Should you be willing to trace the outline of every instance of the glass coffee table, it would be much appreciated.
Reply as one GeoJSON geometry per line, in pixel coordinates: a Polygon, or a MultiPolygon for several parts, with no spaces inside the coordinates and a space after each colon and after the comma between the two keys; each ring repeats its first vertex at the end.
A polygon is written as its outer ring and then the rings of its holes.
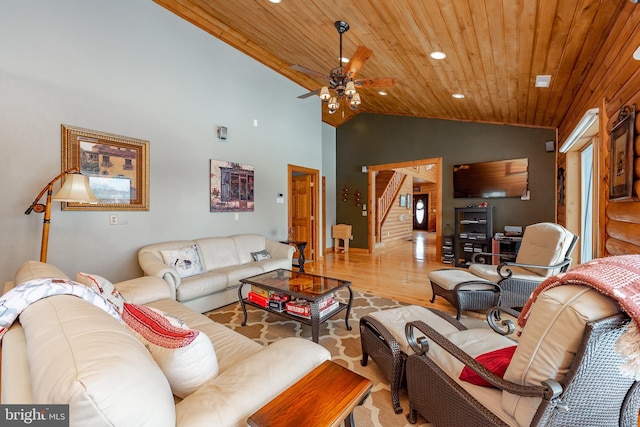
{"type": "Polygon", "coordinates": [[[345,321],[347,330],[351,330],[349,323],[349,317],[353,299],[353,293],[350,287],[351,282],[343,280],[281,269],[239,280],[241,284],[238,290],[238,296],[244,315],[242,326],[246,326],[247,318],[246,304],[301,322],[300,323],[312,326],[312,341],[318,342],[320,324],[341,311],[346,310],[345,321]],[[335,299],[335,292],[346,287],[350,293],[348,303],[341,302],[335,299]],[[250,285],[254,294],[254,299],[244,298],[242,292],[245,285],[250,285]],[[264,306],[264,300],[268,301],[272,306],[264,306]],[[256,298],[255,294],[260,294],[256,298]]]}

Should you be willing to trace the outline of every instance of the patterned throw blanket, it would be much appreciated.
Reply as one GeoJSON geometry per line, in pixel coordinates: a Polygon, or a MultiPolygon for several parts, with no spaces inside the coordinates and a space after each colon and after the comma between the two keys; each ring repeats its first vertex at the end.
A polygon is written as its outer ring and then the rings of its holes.
{"type": "Polygon", "coordinates": [[[637,326],[640,322],[640,255],[622,255],[596,259],[580,265],[564,273],[551,277],[538,286],[523,308],[518,320],[518,325],[522,328],[525,324],[531,309],[537,298],[542,292],[560,285],[575,284],[592,287],[601,293],[616,300],[622,308],[632,319],[627,329],[621,336],[616,344],[616,351],[626,358],[625,364],[621,367],[622,372],[640,381],[640,332],[637,326]]]}
{"type": "Polygon", "coordinates": [[[48,278],[46,279],[36,279],[28,281],[12,289],[0,297],[0,339],[22,312],[25,309],[31,304],[41,299],[56,295],[72,295],[81,298],[90,303],[102,309],[121,322],[120,316],[110,303],[99,294],[90,288],[81,284],[69,280],[48,278]]]}

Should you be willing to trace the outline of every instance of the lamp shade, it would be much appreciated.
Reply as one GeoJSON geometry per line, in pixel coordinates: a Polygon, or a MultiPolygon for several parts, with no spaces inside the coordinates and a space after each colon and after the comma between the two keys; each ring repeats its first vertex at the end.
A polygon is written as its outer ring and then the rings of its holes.
{"type": "Polygon", "coordinates": [[[57,193],[53,196],[52,200],[63,202],[88,203],[98,203],[98,199],[94,194],[89,185],[89,181],[88,177],[78,173],[71,173],[66,176],[64,184],[57,193]]]}
{"type": "Polygon", "coordinates": [[[330,93],[328,88],[329,87],[325,86],[321,88],[320,95],[319,95],[321,100],[326,102],[327,101],[328,101],[330,97],[330,93]]]}

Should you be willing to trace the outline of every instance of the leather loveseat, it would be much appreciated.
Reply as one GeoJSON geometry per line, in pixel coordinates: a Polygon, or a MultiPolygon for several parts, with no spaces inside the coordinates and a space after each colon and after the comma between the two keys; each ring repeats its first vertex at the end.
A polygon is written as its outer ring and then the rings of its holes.
{"type": "Polygon", "coordinates": [[[292,269],[292,257],[295,250],[292,246],[274,241],[257,234],[241,234],[227,237],[212,237],[189,240],[171,241],[149,245],[140,249],[138,253],[139,264],[145,275],[160,277],[169,284],[173,298],[190,308],[201,313],[238,301],[238,289],[241,279],[281,268],[292,269]]]}

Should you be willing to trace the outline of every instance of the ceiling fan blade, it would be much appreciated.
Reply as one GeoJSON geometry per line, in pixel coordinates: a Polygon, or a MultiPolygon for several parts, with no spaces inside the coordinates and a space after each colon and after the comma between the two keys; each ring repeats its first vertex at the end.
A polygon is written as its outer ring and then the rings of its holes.
{"type": "Polygon", "coordinates": [[[299,71],[316,78],[322,80],[330,81],[330,77],[324,74],[307,68],[296,64],[293,65],[291,65],[291,68],[295,70],[299,71]]]}
{"type": "Polygon", "coordinates": [[[321,89],[317,89],[317,90],[309,92],[305,94],[298,96],[297,98],[301,99],[305,99],[311,96],[319,94],[321,89]]]}
{"type": "Polygon", "coordinates": [[[366,61],[370,58],[373,53],[372,50],[364,46],[358,46],[347,65],[344,68],[343,74],[349,73],[349,77],[353,78],[354,76],[366,61]]]}
{"type": "Polygon", "coordinates": [[[381,78],[363,79],[355,80],[354,83],[356,86],[367,87],[374,87],[378,88],[391,87],[395,87],[399,79],[390,77],[381,78]]]}

